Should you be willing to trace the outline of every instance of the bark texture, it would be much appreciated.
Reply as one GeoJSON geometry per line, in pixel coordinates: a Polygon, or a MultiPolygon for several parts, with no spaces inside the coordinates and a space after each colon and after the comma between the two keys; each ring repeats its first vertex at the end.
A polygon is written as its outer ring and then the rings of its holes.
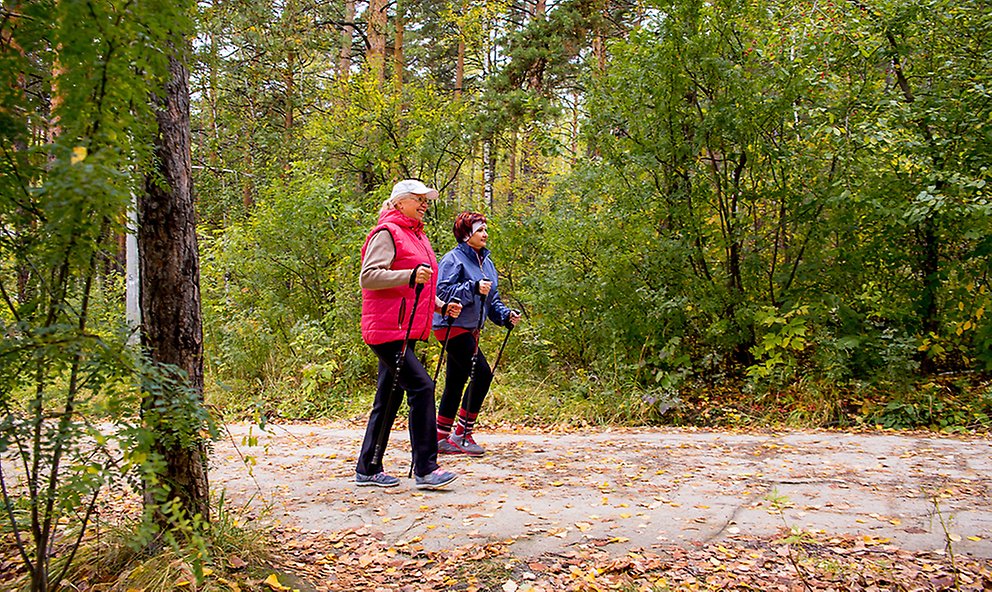
{"type": "MultiPolygon", "coordinates": [[[[142,344],[156,362],[173,365],[186,373],[191,388],[202,399],[203,388],[202,329],[199,283],[199,271],[191,170],[188,71],[183,61],[174,56],[170,60],[170,78],[161,97],[156,97],[158,131],[155,148],[159,174],[146,177],[145,190],[139,201],[139,246],[143,324],[142,344]]],[[[192,444],[180,444],[184,440],[163,433],[170,425],[157,425],[155,450],[166,460],[165,474],[159,476],[170,488],[170,498],[177,498],[190,515],[198,513],[209,520],[209,498],[205,446],[202,438],[195,437],[192,444]]],[[[148,394],[146,409],[159,403],[155,398],[171,396],[168,390],[148,394]]]]}

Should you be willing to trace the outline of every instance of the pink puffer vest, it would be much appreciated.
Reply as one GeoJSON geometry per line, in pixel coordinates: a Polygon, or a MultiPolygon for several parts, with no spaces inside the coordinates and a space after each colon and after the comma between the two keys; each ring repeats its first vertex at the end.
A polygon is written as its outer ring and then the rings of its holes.
{"type": "MultiPolygon", "coordinates": [[[[434,311],[438,266],[435,254],[427,237],[423,232],[423,223],[407,216],[396,210],[390,210],[380,215],[378,223],[369,233],[361,251],[363,262],[369,241],[380,230],[387,230],[392,236],[396,251],[391,270],[412,269],[419,264],[429,264],[433,271],[433,275],[420,294],[409,338],[426,341],[429,337],[432,317],[434,311]]],[[[362,307],[361,328],[363,340],[372,345],[401,340],[405,337],[415,300],[415,289],[407,283],[397,287],[377,290],[362,289],[362,307]]]]}

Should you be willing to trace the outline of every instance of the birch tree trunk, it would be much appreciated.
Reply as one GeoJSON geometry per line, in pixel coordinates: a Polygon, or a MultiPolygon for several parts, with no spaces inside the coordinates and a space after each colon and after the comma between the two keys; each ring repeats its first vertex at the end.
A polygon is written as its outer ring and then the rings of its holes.
{"type": "Polygon", "coordinates": [[[487,205],[490,212],[494,212],[494,193],[495,165],[494,142],[492,138],[486,138],[483,143],[483,152],[482,156],[483,160],[483,200],[487,205]]]}

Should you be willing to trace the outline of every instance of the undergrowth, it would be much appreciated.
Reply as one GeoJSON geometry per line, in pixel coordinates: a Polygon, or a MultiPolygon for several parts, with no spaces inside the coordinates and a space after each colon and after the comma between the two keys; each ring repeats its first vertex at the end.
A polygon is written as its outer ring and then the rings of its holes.
{"type": "MultiPolygon", "coordinates": [[[[59,590],[99,590],[103,592],[126,592],[136,590],[212,592],[239,590],[255,590],[251,582],[260,581],[273,558],[270,529],[245,508],[230,508],[222,495],[212,501],[213,515],[209,526],[185,529],[179,536],[167,541],[157,538],[149,524],[133,517],[134,512],[122,512],[125,517],[109,523],[101,522],[90,525],[59,590]]],[[[29,577],[23,571],[12,575],[0,590],[21,591],[30,589],[29,577]]],[[[57,544],[52,553],[54,571],[60,571],[67,558],[57,544]]],[[[72,539],[74,534],[70,525],[59,539],[64,540],[72,539]]],[[[12,551],[13,541],[8,538],[2,542],[6,552],[12,551]]]]}
{"type": "MultiPolygon", "coordinates": [[[[876,383],[803,379],[784,385],[757,384],[745,378],[725,378],[710,382],[686,379],[675,385],[649,386],[616,378],[606,379],[582,370],[556,371],[541,376],[516,371],[511,367],[500,370],[485,402],[480,420],[484,424],[532,427],[563,426],[688,426],[718,428],[848,428],[925,429],[944,432],[985,431],[992,427],[992,380],[982,375],[946,376],[910,383],[876,383]]],[[[299,389],[292,381],[234,390],[214,386],[208,388],[208,399],[226,420],[360,420],[368,416],[375,388],[371,379],[363,383],[349,383],[349,388],[299,389]]],[[[438,383],[438,397],[444,381],[443,370],[438,383]]],[[[429,372],[434,373],[433,359],[427,359],[429,372]]]]}

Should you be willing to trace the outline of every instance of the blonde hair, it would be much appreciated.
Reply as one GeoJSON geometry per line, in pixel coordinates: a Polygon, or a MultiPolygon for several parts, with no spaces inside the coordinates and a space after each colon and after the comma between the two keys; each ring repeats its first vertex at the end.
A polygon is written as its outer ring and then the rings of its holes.
{"type": "Polygon", "coordinates": [[[383,202],[380,208],[379,213],[380,215],[392,209],[394,209],[399,200],[392,197],[387,197],[383,202]]]}

